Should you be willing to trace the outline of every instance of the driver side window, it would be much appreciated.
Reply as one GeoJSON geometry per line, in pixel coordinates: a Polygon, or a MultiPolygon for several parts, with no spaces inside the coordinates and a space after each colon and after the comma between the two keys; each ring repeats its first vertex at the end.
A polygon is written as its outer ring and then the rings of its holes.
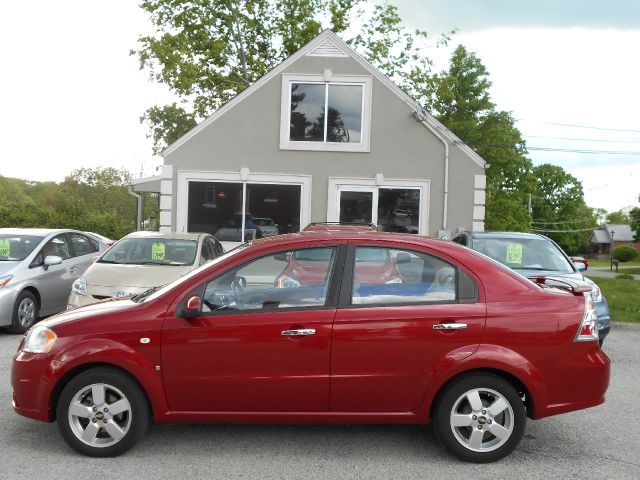
{"type": "Polygon", "coordinates": [[[276,253],[258,258],[226,272],[210,281],[206,286],[202,302],[202,314],[226,311],[270,311],[288,308],[320,307],[325,305],[332,268],[335,258],[335,247],[302,249],[276,253]]]}

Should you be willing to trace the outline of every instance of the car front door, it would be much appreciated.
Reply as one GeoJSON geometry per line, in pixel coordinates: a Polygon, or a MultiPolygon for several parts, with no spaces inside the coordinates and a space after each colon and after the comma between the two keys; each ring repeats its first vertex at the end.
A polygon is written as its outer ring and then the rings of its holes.
{"type": "Polygon", "coordinates": [[[332,342],[331,379],[331,411],[344,412],[413,412],[419,407],[428,385],[438,373],[438,369],[473,353],[480,341],[485,325],[486,309],[475,280],[470,273],[449,261],[423,251],[379,245],[351,245],[347,256],[339,307],[336,315],[332,342]]]}
{"type": "Polygon", "coordinates": [[[76,273],[77,268],[73,264],[71,257],[71,250],[65,234],[60,234],[47,241],[36,255],[29,268],[34,269],[37,276],[35,280],[36,286],[40,295],[40,315],[51,314],[64,309],[66,305],[73,281],[77,278],[76,273]],[[44,266],[44,259],[51,255],[60,257],[62,260],[61,264],[48,266],[44,266]]]}
{"type": "Polygon", "coordinates": [[[178,412],[320,412],[329,410],[329,372],[331,333],[337,302],[337,286],[332,279],[340,278],[339,271],[343,266],[344,247],[333,246],[309,248],[267,254],[247,261],[216,275],[179,300],[183,303],[196,292],[201,298],[202,310],[199,316],[189,319],[180,316],[180,303],[165,321],[162,336],[162,369],[166,392],[171,411],[178,412]]]}

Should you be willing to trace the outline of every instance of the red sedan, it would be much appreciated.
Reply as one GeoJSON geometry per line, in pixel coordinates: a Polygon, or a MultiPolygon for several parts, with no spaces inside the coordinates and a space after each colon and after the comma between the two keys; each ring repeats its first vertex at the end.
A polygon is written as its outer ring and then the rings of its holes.
{"type": "Polygon", "coordinates": [[[453,454],[467,461],[488,462],[502,458],[516,448],[523,434],[526,416],[536,419],[602,404],[609,381],[609,358],[599,349],[594,306],[585,284],[542,277],[533,282],[475,252],[453,243],[407,235],[364,232],[306,232],[260,240],[242,246],[163,288],[151,289],[131,299],[107,301],[63,313],[34,326],[22,340],[12,366],[13,406],[19,414],[46,422],[56,421],[62,436],[73,449],[91,456],[115,456],[130,448],[144,433],[150,422],[309,422],[432,423],[440,439],[453,454]]]}

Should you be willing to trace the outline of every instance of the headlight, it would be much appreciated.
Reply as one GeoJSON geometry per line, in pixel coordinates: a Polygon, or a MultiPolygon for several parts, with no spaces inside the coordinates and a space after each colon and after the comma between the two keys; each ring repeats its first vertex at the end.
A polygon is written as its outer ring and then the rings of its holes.
{"type": "Polygon", "coordinates": [[[23,344],[22,349],[24,352],[37,353],[48,353],[53,346],[57,337],[53,331],[44,326],[35,326],[28,332],[23,344]]]}
{"type": "Polygon", "coordinates": [[[276,279],[276,287],[279,288],[294,288],[299,287],[302,285],[299,281],[285,275],[282,275],[276,279]]]}
{"type": "Polygon", "coordinates": [[[86,285],[87,287],[86,281],[84,277],[80,277],[73,283],[72,288],[72,292],[81,295],[85,296],[87,292],[86,289],[86,285]]]}
{"type": "Polygon", "coordinates": [[[12,280],[13,276],[14,275],[3,275],[5,276],[0,276],[0,288],[2,288],[4,287],[12,280]]]}

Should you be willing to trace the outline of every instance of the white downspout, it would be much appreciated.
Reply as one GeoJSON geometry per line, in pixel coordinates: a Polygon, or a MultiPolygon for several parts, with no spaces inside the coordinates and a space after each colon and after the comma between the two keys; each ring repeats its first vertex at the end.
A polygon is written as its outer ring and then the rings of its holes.
{"type": "Polygon", "coordinates": [[[449,146],[446,140],[438,133],[436,129],[426,122],[426,117],[423,112],[414,111],[414,117],[434,134],[434,136],[440,140],[444,146],[444,184],[443,207],[443,216],[442,229],[447,230],[448,197],[449,169],[449,146]]]}
{"type": "Polygon", "coordinates": [[[137,202],[137,215],[136,230],[139,231],[141,230],[142,216],[142,199],[140,194],[134,192],[131,185],[128,186],[128,194],[136,198],[137,202]]]}

